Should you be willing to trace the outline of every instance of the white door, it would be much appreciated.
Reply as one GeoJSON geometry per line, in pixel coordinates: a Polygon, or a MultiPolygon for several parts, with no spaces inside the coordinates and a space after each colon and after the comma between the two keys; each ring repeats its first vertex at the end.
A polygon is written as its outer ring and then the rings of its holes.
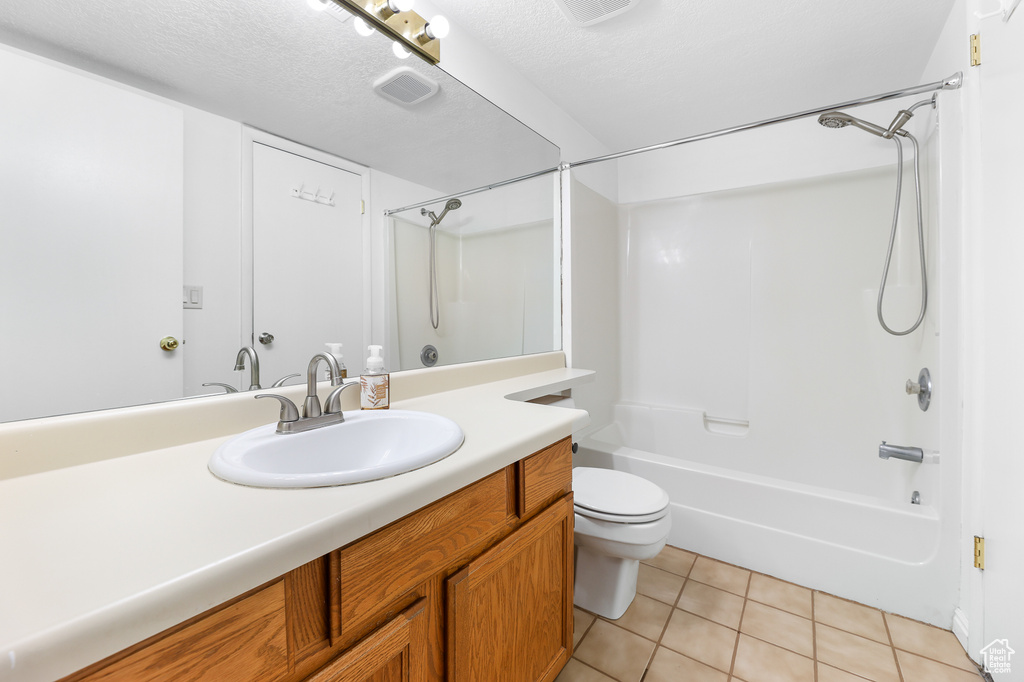
{"type": "Polygon", "coordinates": [[[182,348],[167,353],[159,347],[162,336],[182,337],[183,125],[180,110],[44,61],[0,49],[0,80],[3,84],[3,104],[0,108],[0,309],[0,421],[168,400],[182,397],[182,348]]]}
{"type": "Polygon", "coordinates": [[[983,513],[986,542],[986,565],[983,575],[984,603],[984,641],[992,655],[1006,649],[1008,671],[991,658],[989,666],[996,681],[1024,680],[1024,456],[1024,439],[1020,426],[1024,400],[1015,387],[1024,382],[1024,355],[1021,344],[1024,335],[1023,281],[1021,265],[1024,260],[1024,202],[1020,199],[1024,181],[1024,26],[1023,9],[1018,9],[1007,24],[995,18],[982,22],[981,109],[984,263],[983,287],[985,291],[984,324],[985,354],[983,424],[983,513]]]}
{"type": "Polygon", "coordinates": [[[315,353],[326,350],[325,343],[344,343],[345,362],[351,374],[356,376],[362,365],[363,321],[362,178],[357,174],[257,142],[253,142],[253,339],[260,358],[263,387],[288,374],[301,373],[303,381],[309,360],[315,353]],[[272,343],[260,343],[261,335],[273,335],[272,343]]]}

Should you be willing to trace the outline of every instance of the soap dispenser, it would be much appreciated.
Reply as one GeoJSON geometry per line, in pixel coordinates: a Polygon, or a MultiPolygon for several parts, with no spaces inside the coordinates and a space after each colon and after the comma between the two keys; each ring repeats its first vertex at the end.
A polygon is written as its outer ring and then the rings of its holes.
{"type": "MultiPolygon", "coordinates": [[[[347,369],[343,361],[342,349],[343,347],[343,343],[326,343],[328,353],[334,357],[337,362],[340,373],[340,377],[343,379],[347,378],[347,369]]],[[[331,380],[329,367],[326,371],[325,380],[331,380]]]]}
{"type": "Polygon", "coordinates": [[[369,345],[369,356],[366,361],[366,367],[361,377],[361,389],[360,394],[361,409],[389,409],[389,376],[384,367],[384,361],[380,354],[383,346],[377,345],[369,345]]]}

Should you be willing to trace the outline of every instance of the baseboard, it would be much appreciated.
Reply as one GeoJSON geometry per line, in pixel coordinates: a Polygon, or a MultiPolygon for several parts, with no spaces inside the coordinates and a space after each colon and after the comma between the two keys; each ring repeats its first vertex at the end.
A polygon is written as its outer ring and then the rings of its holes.
{"type": "Polygon", "coordinates": [[[957,607],[954,612],[952,627],[952,631],[970,657],[969,639],[968,635],[969,631],[968,626],[968,621],[966,613],[957,607]]]}

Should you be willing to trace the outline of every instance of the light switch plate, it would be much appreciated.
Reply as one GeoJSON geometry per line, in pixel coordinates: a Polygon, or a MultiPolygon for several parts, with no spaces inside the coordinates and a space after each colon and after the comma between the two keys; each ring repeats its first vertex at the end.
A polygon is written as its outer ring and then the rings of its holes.
{"type": "Polygon", "coordinates": [[[188,309],[202,309],[203,305],[203,286],[183,285],[183,308],[188,309]]]}

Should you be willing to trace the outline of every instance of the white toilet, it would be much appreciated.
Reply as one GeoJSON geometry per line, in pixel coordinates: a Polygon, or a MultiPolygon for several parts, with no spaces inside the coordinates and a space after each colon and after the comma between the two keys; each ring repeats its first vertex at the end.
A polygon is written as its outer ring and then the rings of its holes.
{"type": "Polygon", "coordinates": [[[668,494],[654,483],[629,473],[605,469],[578,467],[573,470],[576,557],[574,603],[580,607],[609,619],[619,619],[635,598],[639,561],[657,556],[665,545],[671,526],[668,494]]]}

